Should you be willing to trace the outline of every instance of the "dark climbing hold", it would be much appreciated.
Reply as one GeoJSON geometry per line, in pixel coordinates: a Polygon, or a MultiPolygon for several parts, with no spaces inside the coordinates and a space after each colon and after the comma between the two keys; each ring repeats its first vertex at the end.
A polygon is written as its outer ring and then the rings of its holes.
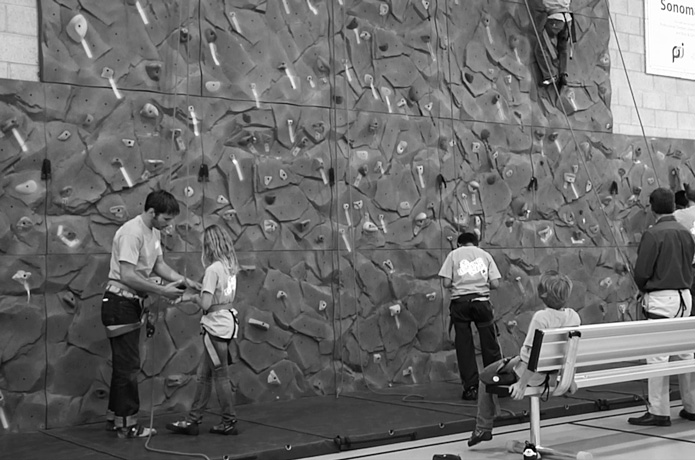
{"type": "Polygon", "coordinates": [[[154,81],[159,81],[161,72],[161,65],[157,63],[146,64],[146,72],[149,78],[154,81]]]}

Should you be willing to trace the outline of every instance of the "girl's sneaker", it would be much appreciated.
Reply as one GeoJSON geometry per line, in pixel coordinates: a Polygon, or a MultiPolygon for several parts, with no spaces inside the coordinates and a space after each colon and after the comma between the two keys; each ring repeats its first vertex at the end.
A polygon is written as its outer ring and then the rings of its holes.
{"type": "Polygon", "coordinates": [[[176,434],[181,434],[195,436],[199,435],[199,425],[185,420],[175,421],[177,422],[167,424],[166,429],[176,434]]]}
{"type": "Polygon", "coordinates": [[[219,424],[214,426],[210,429],[210,433],[224,435],[237,435],[238,431],[236,427],[236,419],[231,422],[222,422],[219,424]]]}

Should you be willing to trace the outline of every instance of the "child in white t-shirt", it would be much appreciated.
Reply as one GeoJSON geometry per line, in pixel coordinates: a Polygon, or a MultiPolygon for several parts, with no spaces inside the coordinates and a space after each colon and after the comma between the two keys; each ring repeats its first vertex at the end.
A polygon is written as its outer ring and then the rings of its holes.
{"type": "Polygon", "coordinates": [[[475,428],[468,441],[468,447],[473,446],[483,441],[491,441],[494,417],[497,410],[497,401],[494,395],[486,391],[485,381],[492,375],[503,375],[513,381],[509,390],[512,398],[518,400],[523,398],[527,386],[539,386],[546,380],[546,375],[530,371],[527,367],[536,330],[576,326],[580,326],[581,320],[576,311],[566,306],[572,287],[572,283],[568,276],[551,270],[546,272],[541,276],[538,286],[538,295],[546,307],[534,313],[527,334],[519,355],[510,359],[503,359],[486,367],[481,373],[478,394],[478,409],[475,428]]]}
{"type": "Polygon", "coordinates": [[[210,398],[213,381],[222,412],[222,422],[210,428],[211,433],[225,435],[238,433],[236,427],[236,413],[233,405],[231,383],[228,376],[228,347],[231,340],[237,336],[238,329],[237,312],[232,306],[236,291],[236,276],[239,270],[239,264],[234,250],[232,238],[226,230],[216,225],[212,225],[204,230],[201,260],[205,268],[201,294],[189,293],[184,294],[183,301],[192,301],[198,304],[204,313],[201,319],[202,332],[205,349],[197,371],[197,383],[194,401],[187,419],[166,425],[167,429],[178,434],[197,435],[204,411],[210,398]]]}

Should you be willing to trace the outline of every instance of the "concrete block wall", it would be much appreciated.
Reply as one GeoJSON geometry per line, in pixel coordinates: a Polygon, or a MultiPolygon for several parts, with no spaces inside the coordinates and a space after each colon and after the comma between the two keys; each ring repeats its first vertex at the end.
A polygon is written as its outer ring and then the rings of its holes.
{"type": "Polygon", "coordinates": [[[642,135],[641,120],[646,136],[691,139],[695,139],[695,81],[646,74],[644,7],[644,0],[610,0],[609,5],[612,22],[610,42],[609,47],[611,59],[611,79],[613,94],[611,107],[614,117],[614,134],[642,135]],[[628,81],[632,87],[632,93],[628,81]]]}
{"type": "Polygon", "coordinates": [[[38,9],[36,0],[0,0],[0,78],[30,81],[39,81],[38,46],[38,9]]]}

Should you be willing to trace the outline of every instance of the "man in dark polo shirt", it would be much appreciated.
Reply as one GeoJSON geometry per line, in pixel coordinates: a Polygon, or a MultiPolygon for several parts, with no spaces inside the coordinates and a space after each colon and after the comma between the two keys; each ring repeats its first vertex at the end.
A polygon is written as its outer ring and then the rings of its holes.
{"type": "MultiPolygon", "coordinates": [[[[684,226],[677,222],[673,214],[675,207],[675,195],[670,189],[658,188],[651,193],[650,198],[651,209],[657,219],[655,224],[644,232],[640,241],[634,273],[635,282],[643,297],[644,312],[649,320],[668,318],[686,317],[690,315],[692,304],[692,297],[689,289],[693,279],[693,258],[695,254],[695,242],[692,235],[684,226]]],[[[670,426],[669,376],[648,378],[649,410],[642,416],[627,419],[629,424],[638,425],[670,426]]],[[[679,386],[684,407],[680,412],[680,417],[695,421],[695,380],[691,374],[679,375],[679,386]]],[[[647,358],[648,363],[667,362],[670,358],[684,360],[693,360],[693,353],[679,355],[647,358]]]]}

